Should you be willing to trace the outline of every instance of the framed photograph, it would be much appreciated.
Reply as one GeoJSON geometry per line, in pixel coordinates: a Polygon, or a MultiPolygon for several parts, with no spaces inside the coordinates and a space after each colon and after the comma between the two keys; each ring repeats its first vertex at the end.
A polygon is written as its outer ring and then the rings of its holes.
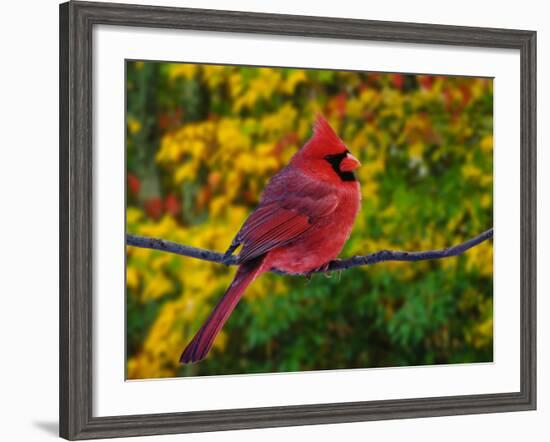
{"type": "Polygon", "coordinates": [[[60,436],[70,440],[527,410],[536,408],[536,249],[536,125],[536,32],[526,31],[68,1],[60,7],[60,436]]]}

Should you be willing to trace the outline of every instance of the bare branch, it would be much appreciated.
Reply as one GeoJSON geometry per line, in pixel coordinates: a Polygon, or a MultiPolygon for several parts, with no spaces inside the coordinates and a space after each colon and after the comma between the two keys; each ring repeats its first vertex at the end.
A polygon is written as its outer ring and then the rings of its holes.
{"type": "MultiPolygon", "coordinates": [[[[414,252],[382,250],[368,255],[350,257],[352,258],[331,261],[326,269],[318,270],[311,273],[324,273],[339,270],[346,270],[355,267],[389,261],[415,261],[439,259],[457,256],[487,240],[493,237],[493,227],[477,236],[465,242],[446,249],[414,252]]],[[[237,265],[237,256],[224,257],[224,254],[212,251],[179,244],[174,242],[160,239],[127,234],[126,245],[163,251],[225,265],[237,265]]],[[[280,274],[287,274],[276,269],[271,270],[280,274]]]]}

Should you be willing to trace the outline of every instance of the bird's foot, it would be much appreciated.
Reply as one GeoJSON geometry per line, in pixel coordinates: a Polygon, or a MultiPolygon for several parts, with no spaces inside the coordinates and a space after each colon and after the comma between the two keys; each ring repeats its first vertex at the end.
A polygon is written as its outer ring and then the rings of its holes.
{"type": "Polygon", "coordinates": [[[226,265],[231,265],[233,262],[235,258],[231,253],[227,253],[227,252],[223,255],[222,260],[222,264],[226,265]]]}
{"type": "Polygon", "coordinates": [[[226,251],[223,256],[223,260],[222,262],[227,265],[227,264],[231,262],[233,254],[234,251],[238,248],[239,244],[238,242],[232,242],[228,249],[226,251]]]}
{"type": "MultiPolygon", "coordinates": [[[[328,273],[329,275],[330,273],[328,270],[330,266],[330,262],[328,262],[314,269],[310,272],[310,274],[317,273],[323,273],[326,277],[328,273]]],[[[332,276],[327,276],[330,277],[332,276]]]]}
{"type": "Polygon", "coordinates": [[[233,254],[233,253],[239,245],[239,244],[232,243],[225,253],[224,254],[222,260],[222,264],[226,265],[230,265],[234,263],[236,258],[233,254]]]}

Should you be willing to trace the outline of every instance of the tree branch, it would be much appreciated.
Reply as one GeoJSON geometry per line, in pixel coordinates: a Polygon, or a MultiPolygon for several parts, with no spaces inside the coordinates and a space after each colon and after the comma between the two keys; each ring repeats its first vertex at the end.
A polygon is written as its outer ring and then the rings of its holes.
{"type": "MultiPolygon", "coordinates": [[[[460,255],[471,248],[493,237],[493,227],[477,236],[463,243],[445,249],[415,252],[383,250],[371,254],[360,256],[356,256],[346,259],[338,259],[330,262],[326,269],[317,270],[311,273],[323,273],[340,270],[346,270],[355,267],[389,261],[416,261],[447,258],[460,255]]],[[[221,253],[179,244],[174,242],[160,239],[127,234],[126,239],[126,245],[163,251],[230,266],[237,265],[237,256],[233,255],[226,257],[221,253]]],[[[272,271],[281,274],[287,273],[274,269],[272,271]]]]}

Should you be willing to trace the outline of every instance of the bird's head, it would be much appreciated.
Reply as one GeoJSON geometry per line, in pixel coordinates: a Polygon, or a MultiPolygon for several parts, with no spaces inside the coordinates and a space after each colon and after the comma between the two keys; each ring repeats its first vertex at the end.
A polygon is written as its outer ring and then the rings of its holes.
{"type": "Polygon", "coordinates": [[[327,121],[322,115],[318,115],[313,128],[313,135],[300,151],[296,155],[293,161],[299,164],[320,178],[330,181],[338,182],[341,181],[356,181],[355,175],[353,171],[358,168],[361,164],[349,151],[347,147],[344,143],[338,136],[327,121]]]}

